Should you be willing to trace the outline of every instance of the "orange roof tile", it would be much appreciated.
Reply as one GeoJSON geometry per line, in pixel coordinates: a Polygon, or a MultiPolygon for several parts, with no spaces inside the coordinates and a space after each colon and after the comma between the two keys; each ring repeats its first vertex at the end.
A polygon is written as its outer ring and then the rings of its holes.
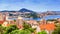
{"type": "Polygon", "coordinates": [[[45,30],[43,29],[49,30],[47,31],[54,30],[55,29],[55,25],[53,24],[43,24],[45,25],[41,24],[40,27],[41,30],[45,30]]]}
{"type": "Polygon", "coordinates": [[[10,24],[7,24],[7,26],[10,26],[10,24]]]}
{"type": "Polygon", "coordinates": [[[3,24],[4,22],[5,21],[0,21],[0,24],[3,24]]]}

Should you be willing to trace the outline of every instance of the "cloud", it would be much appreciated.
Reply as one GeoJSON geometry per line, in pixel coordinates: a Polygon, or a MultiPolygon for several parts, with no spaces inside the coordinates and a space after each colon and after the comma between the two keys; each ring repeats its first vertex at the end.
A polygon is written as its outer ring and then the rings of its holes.
{"type": "Polygon", "coordinates": [[[60,8],[60,0],[0,0],[0,10],[18,10],[22,8],[26,8],[34,11],[41,11],[54,10],[59,10],[60,8]]]}

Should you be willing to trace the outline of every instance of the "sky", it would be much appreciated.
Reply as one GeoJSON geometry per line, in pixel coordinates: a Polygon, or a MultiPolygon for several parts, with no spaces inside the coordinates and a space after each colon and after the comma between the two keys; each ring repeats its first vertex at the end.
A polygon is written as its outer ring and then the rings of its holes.
{"type": "Polygon", "coordinates": [[[0,0],[0,11],[7,10],[16,10],[16,11],[21,9],[24,8],[38,12],[51,11],[60,11],[60,0],[0,0]]]}

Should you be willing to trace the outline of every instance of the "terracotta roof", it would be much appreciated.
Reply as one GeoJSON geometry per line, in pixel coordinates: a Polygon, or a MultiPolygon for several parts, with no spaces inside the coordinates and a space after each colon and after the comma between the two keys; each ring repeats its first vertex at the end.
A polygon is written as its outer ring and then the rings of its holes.
{"type": "Polygon", "coordinates": [[[55,25],[53,24],[43,24],[45,25],[41,24],[40,27],[41,30],[45,30],[43,29],[50,31],[50,30],[54,30],[55,29],[55,25]]]}
{"type": "Polygon", "coordinates": [[[7,24],[7,26],[10,26],[10,24],[7,24]]]}
{"type": "Polygon", "coordinates": [[[5,21],[0,21],[0,24],[3,24],[4,22],[5,21]]]}

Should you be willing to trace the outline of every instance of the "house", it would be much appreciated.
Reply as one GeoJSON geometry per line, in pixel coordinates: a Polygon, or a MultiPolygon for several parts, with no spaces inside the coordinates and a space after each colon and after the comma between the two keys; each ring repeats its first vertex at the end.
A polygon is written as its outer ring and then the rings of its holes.
{"type": "Polygon", "coordinates": [[[54,29],[55,29],[55,26],[54,21],[46,21],[45,19],[41,19],[40,21],[39,28],[40,26],[40,31],[44,30],[49,34],[51,34],[54,29]]]}
{"type": "Polygon", "coordinates": [[[47,24],[47,21],[45,19],[41,19],[40,22],[40,24],[47,24]]]}
{"type": "Polygon", "coordinates": [[[7,21],[6,21],[1,25],[5,27],[10,26],[9,22],[7,21]]]}
{"type": "Polygon", "coordinates": [[[52,32],[55,28],[55,24],[51,24],[53,23],[49,24],[43,24],[45,25],[41,24],[40,25],[40,30],[44,30],[49,34],[53,33],[52,32]]]}
{"type": "Polygon", "coordinates": [[[37,21],[33,20],[30,20],[26,22],[32,26],[32,28],[37,28],[38,26],[38,25],[37,21]]]}
{"type": "Polygon", "coordinates": [[[3,24],[4,22],[5,21],[0,21],[0,24],[3,24]]]}
{"type": "Polygon", "coordinates": [[[0,20],[3,20],[3,16],[1,12],[0,15],[0,20]]]}

